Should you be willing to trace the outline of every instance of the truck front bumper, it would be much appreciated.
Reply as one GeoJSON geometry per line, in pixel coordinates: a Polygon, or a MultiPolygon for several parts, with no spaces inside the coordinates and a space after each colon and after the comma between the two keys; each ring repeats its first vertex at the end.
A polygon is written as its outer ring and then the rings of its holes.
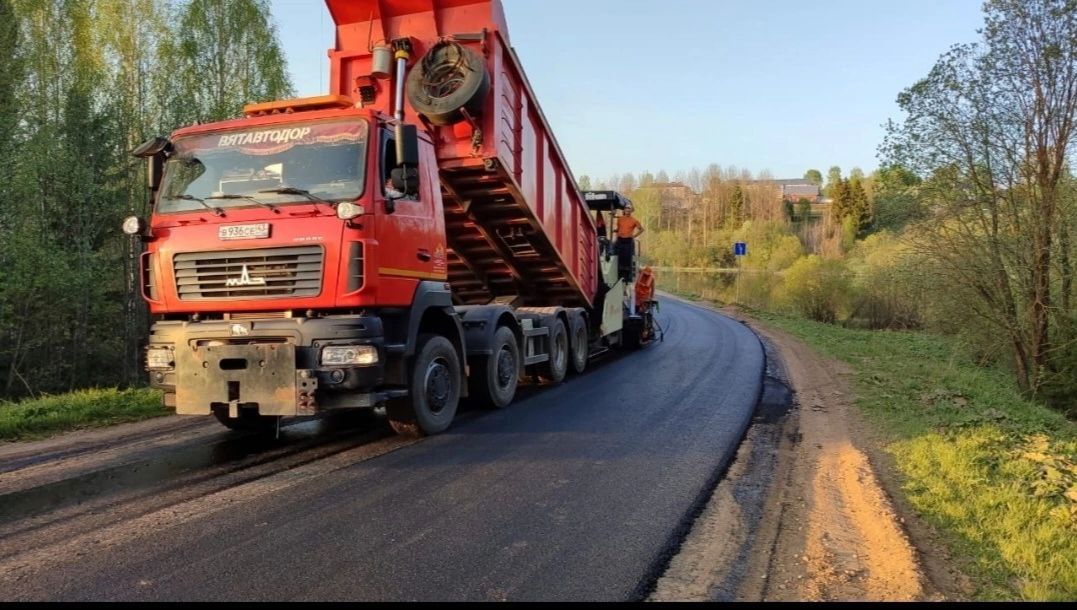
{"type": "Polygon", "coordinates": [[[149,349],[170,348],[174,356],[171,367],[161,367],[149,370],[151,385],[165,391],[166,404],[182,415],[208,415],[217,409],[226,409],[235,415],[239,409],[256,410],[260,415],[289,417],[312,415],[325,410],[373,407],[381,398],[375,390],[384,384],[385,349],[381,319],[375,316],[343,316],[312,319],[276,319],[231,321],[181,322],[164,321],[153,324],[149,349]],[[364,366],[322,366],[321,353],[326,346],[373,346],[379,355],[377,363],[364,366]]]}

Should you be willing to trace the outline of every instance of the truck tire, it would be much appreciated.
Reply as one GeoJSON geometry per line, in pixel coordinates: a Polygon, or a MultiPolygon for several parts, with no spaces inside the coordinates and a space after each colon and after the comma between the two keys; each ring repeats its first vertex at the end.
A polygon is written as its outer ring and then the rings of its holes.
{"type": "Polygon", "coordinates": [[[428,51],[410,72],[407,78],[407,97],[413,108],[434,125],[447,126],[459,122],[465,118],[461,110],[465,110],[473,117],[480,115],[490,86],[490,82],[484,59],[477,51],[451,41],[437,44],[428,51]]]}
{"type": "Polygon", "coordinates": [[[569,364],[569,344],[567,331],[564,322],[559,318],[555,318],[550,328],[549,343],[549,360],[541,365],[540,376],[543,380],[553,383],[561,383],[565,378],[569,364]]]}
{"type": "Polygon", "coordinates": [[[515,397],[519,381],[520,356],[515,333],[510,328],[502,326],[496,330],[492,343],[492,355],[479,357],[472,368],[473,375],[469,381],[472,396],[476,404],[489,408],[499,409],[509,406],[515,397]]]}
{"type": "Polygon", "coordinates": [[[408,398],[389,401],[386,405],[386,415],[393,430],[399,435],[413,437],[433,436],[447,430],[453,422],[461,395],[461,365],[456,351],[449,339],[436,335],[420,335],[414,362],[410,375],[408,398]]]}
{"type": "Polygon", "coordinates": [[[572,369],[575,374],[582,374],[586,369],[588,361],[589,351],[588,336],[586,327],[583,323],[579,323],[573,333],[571,344],[571,361],[572,369]]]}
{"type": "Polygon", "coordinates": [[[214,409],[213,413],[217,420],[223,425],[233,431],[254,432],[269,432],[274,430],[277,424],[278,418],[273,416],[265,416],[259,415],[256,411],[248,409],[243,409],[239,411],[239,417],[234,419],[229,417],[229,413],[227,409],[214,409]]]}

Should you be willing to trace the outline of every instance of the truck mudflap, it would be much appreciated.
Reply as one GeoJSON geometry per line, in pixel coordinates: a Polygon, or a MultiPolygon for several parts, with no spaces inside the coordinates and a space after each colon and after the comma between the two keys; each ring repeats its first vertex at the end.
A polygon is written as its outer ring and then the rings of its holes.
{"type": "Polygon", "coordinates": [[[314,415],[317,408],[315,398],[319,380],[314,371],[296,368],[296,347],[291,344],[277,344],[259,344],[203,346],[177,350],[175,366],[176,376],[176,413],[182,415],[211,415],[214,409],[228,409],[232,417],[236,417],[240,409],[256,409],[260,415],[288,417],[314,415]]]}

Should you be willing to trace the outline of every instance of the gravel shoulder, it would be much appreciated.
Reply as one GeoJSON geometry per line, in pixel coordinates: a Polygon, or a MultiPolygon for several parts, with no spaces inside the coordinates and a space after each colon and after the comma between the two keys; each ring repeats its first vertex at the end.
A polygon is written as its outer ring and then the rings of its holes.
{"type": "Polygon", "coordinates": [[[767,384],[788,390],[786,409],[772,404],[781,397],[764,400],[735,461],[649,598],[653,600],[828,601],[911,601],[963,599],[968,585],[950,566],[942,546],[902,503],[895,478],[871,429],[858,416],[849,385],[850,370],[844,364],[820,356],[807,345],[734,309],[721,311],[753,328],[767,347],[767,384]]]}

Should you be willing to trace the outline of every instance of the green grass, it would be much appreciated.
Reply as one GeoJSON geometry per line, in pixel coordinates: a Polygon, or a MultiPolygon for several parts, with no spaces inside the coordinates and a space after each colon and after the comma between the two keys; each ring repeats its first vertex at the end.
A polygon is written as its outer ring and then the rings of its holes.
{"type": "Polygon", "coordinates": [[[40,437],[80,428],[105,426],[118,423],[131,422],[167,415],[172,412],[162,406],[161,394],[155,390],[143,389],[119,390],[115,389],[90,389],[59,395],[49,395],[16,403],[0,401],[0,440],[21,440],[40,437]]]}
{"type": "Polygon", "coordinates": [[[957,556],[967,561],[963,568],[975,580],[979,599],[1077,600],[1077,427],[1060,414],[1021,397],[1007,370],[977,368],[946,338],[923,333],[852,330],[796,318],[753,312],[758,318],[797,337],[824,354],[850,364],[854,370],[858,406],[882,432],[902,478],[904,494],[917,513],[944,532],[957,556]]]}

